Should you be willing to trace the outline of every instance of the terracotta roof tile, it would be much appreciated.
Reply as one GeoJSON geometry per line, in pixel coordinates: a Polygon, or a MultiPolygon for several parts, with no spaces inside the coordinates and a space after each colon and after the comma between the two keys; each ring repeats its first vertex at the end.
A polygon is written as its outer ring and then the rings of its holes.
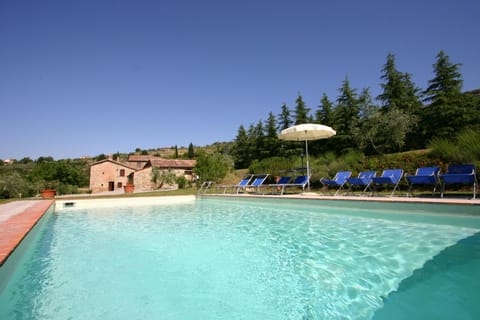
{"type": "Polygon", "coordinates": [[[150,160],[153,159],[157,158],[157,157],[149,155],[129,155],[128,160],[129,161],[136,161],[145,162],[150,160]]]}
{"type": "Polygon", "coordinates": [[[123,162],[119,162],[111,159],[103,159],[105,160],[101,160],[93,163],[89,166],[93,166],[104,162],[110,162],[115,164],[118,165],[131,169],[136,170],[136,168],[131,165],[131,164],[123,162]]]}
{"type": "Polygon", "coordinates": [[[195,167],[196,163],[196,160],[187,160],[171,159],[167,159],[157,158],[150,161],[153,167],[168,168],[191,168],[195,167]]]}

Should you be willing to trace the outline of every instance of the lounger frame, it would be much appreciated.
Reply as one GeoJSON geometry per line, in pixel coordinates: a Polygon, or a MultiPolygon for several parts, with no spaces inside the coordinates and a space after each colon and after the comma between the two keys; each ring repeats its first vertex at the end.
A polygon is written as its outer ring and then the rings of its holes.
{"type": "Polygon", "coordinates": [[[405,179],[406,179],[409,186],[407,193],[407,197],[413,195],[412,189],[414,185],[432,185],[433,187],[432,195],[433,197],[439,185],[439,178],[438,176],[440,172],[440,169],[437,165],[432,167],[425,167],[417,168],[415,175],[405,175],[405,179]]]}
{"type": "Polygon", "coordinates": [[[347,178],[347,183],[349,184],[349,188],[347,191],[346,195],[348,195],[351,193],[354,186],[364,186],[364,188],[361,192],[360,195],[361,195],[369,190],[371,190],[372,178],[376,177],[376,172],[374,171],[364,171],[359,173],[358,177],[347,178]]]}
{"type": "Polygon", "coordinates": [[[346,183],[347,183],[347,179],[351,177],[352,172],[350,171],[340,171],[336,173],[336,175],[331,179],[321,178],[320,181],[327,189],[327,191],[330,186],[334,186],[338,187],[334,195],[336,196],[343,188],[346,183]]]}
{"type": "Polygon", "coordinates": [[[445,186],[449,184],[464,184],[473,185],[473,199],[476,199],[476,195],[478,183],[475,167],[473,164],[453,164],[448,166],[447,173],[439,175],[440,181],[442,185],[441,192],[441,199],[444,195],[445,186]]]}
{"type": "Polygon", "coordinates": [[[379,185],[393,185],[393,189],[390,195],[390,196],[394,196],[395,192],[397,189],[400,191],[399,185],[404,173],[403,169],[388,169],[383,171],[381,175],[382,176],[372,178],[372,182],[373,188],[371,193],[372,197],[375,193],[379,185]]]}

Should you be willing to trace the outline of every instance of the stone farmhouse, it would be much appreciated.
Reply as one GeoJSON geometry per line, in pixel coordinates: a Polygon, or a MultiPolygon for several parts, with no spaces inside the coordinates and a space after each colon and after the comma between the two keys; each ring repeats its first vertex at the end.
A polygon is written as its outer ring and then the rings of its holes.
{"type": "Polygon", "coordinates": [[[145,155],[130,155],[126,162],[122,162],[108,158],[91,164],[90,169],[90,189],[93,193],[118,191],[123,190],[127,183],[133,183],[136,191],[150,191],[162,188],[173,187],[165,185],[159,178],[154,183],[153,178],[154,170],[161,174],[166,172],[171,173],[178,177],[183,176],[189,181],[193,181],[193,170],[196,164],[196,160],[189,160],[167,159],[145,155]]]}

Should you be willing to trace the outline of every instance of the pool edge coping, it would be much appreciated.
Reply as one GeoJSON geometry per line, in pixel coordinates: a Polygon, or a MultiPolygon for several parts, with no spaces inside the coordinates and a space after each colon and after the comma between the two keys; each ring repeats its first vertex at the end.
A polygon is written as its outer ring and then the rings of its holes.
{"type": "Polygon", "coordinates": [[[323,195],[312,193],[306,193],[282,195],[268,194],[217,194],[212,193],[210,194],[206,194],[200,195],[207,197],[212,196],[216,197],[241,198],[246,198],[250,197],[255,198],[282,199],[294,199],[317,200],[351,201],[368,202],[399,203],[411,203],[434,204],[457,205],[471,205],[475,206],[480,205],[480,199],[475,199],[443,198],[427,198],[405,197],[396,196],[388,197],[383,197],[377,196],[373,197],[369,196],[361,196],[323,195]]]}
{"type": "Polygon", "coordinates": [[[6,262],[16,249],[50,208],[55,205],[55,201],[53,200],[39,200],[21,211],[15,213],[6,220],[1,222],[0,223],[0,228],[2,231],[0,234],[0,268],[5,265],[6,262]]]}

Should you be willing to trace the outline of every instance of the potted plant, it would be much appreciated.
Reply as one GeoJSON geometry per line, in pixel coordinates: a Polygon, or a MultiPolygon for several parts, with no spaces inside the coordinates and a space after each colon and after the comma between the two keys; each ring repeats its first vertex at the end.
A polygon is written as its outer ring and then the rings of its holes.
{"type": "Polygon", "coordinates": [[[56,188],[58,184],[58,181],[43,181],[42,185],[41,183],[40,193],[41,197],[45,199],[51,199],[55,197],[56,193],[56,188]]]}
{"type": "Polygon", "coordinates": [[[124,187],[124,192],[127,193],[133,193],[134,191],[133,174],[132,172],[129,176],[128,174],[128,181],[124,187]]]}
{"type": "Polygon", "coordinates": [[[40,192],[41,197],[44,199],[50,199],[54,198],[56,194],[56,190],[54,189],[42,189],[40,192]]]}

